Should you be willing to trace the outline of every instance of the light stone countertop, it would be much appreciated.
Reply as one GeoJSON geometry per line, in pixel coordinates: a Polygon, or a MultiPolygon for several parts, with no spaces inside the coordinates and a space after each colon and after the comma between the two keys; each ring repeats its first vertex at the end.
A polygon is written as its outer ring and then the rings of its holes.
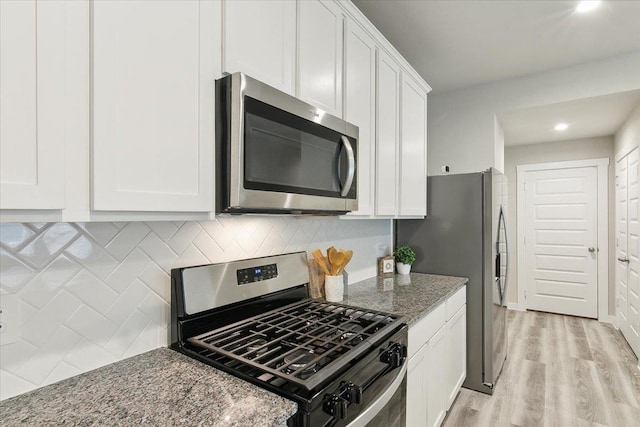
{"type": "Polygon", "coordinates": [[[342,304],[386,312],[403,316],[406,323],[410,326],[416,323],[468,282],[467,278],[416,273],[411,273],[407,275],[396,275],[388,277],[378,276],[349,285],[342,304]]]}
{"type": "MultiPolygon", "coordinates": [[[[143,425],[152,426],[273,426],[282,424],[297,412],[297,404],[170,349],[160,348],[0,402],[0,423],[3,427],[18,425],[117,426],[143,425]]],[[[387,312],[403,316],[406,323],[413,325],[468,282],[466,278],[414,273],[407,276],[375,277],[349,285],[343,304],[387,312]]]]}
{"type": "Polygon", "coordinates": [[[135,425],[156,426],[271,426],[282,424],[297,411],[297,404],[170,349],[160,348],[59,382],[0,402],[0,426],[24,425],[33,426],[51,425],[78,426],[131,426],[135,425]]]}

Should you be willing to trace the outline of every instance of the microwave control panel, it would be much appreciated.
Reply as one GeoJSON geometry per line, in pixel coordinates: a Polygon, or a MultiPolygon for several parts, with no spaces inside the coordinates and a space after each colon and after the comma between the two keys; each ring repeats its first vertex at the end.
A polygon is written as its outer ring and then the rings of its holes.
{"type": "Polygon", "coordinates": [[[238,285],[242,285],[274,278],[278,276],[277,264],[270,264],[266,265],[253,267],[237,270],[237,279],[238,285]]]}

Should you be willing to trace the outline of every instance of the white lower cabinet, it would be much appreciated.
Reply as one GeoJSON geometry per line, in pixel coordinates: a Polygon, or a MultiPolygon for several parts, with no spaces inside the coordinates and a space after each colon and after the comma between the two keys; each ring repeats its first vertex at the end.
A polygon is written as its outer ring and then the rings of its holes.
{"type": "Polygon", "coordinates": [[[407,403],[406,422],[407,427],[418,426],[426,426],[426,419],[427,412],[424,404],[424,400],[426,385],[426,376],[425,372],[427,364],[425,358],[427,347],[425,343],[409,361],[407,375],[407,403]]]}
{"type": "Polygon", "coordinates": [[[407,406],[406,411],[407,427],[436,427],[441,424],[457,395],[466,376],[466,289],[462,288],[409,330],[409,356],[407,380],[407,406]]]}
{"type": "Polygon", "coordinates": [[[427,412],[426,419],[428,427],[436,427],[440,425],[444,418],[448,409],[444,388],[445,372],[443,368],[446,364],[446,360],[449,356],[447,353],[447,327],[444,326],[430,339],[426,345],[425,359],[426,363],[425,374],[425,388],[426,406],[427,412]]]}
{"type": "Polygon", "coordinates": [[[453,318],[447,321],[447,330],[446,334],[447,338],[447,352],[445,378],[445,404],[449,407],[452,405],[466,377],[466,304],[453,316],[453,318]]]}

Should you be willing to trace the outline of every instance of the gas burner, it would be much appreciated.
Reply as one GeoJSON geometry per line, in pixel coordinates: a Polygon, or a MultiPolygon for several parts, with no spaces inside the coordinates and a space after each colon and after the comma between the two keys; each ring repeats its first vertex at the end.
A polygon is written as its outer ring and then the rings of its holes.
{"type": "Polygon", "coordinates": [[[363,332],[364,328],[358,324],[354,323],[347,323],[342,326],[347,330],[343,331],[339,331],[340,335],[339,340],[341,341],[345,341],[354,337],[358,335],[357,341],[362,341],[363,339],[360,334],[363,332]]]}
{"type": "Polygon", "coordinates": [[[316,323],[320,318],[321,317],[315,314],[312,314],[308,316],[305,316],[305,321],[307,326],[310,326],[316,323]]]}
{"type": "Polygon", "coordinates": [[[267,340],[262,338],[258,338],[246,347],[247,351],[250,352],[254,352],[253,355],[255,356],[259,356],[267,352],[269,348],[265,345],[269,343],[268,342],[267,340]]]}
{"type": "Polygon", "coordinates": [[[306,370],[311,369],[316,365],[314,364],[310,364],[312,360],[316,357],[314,353],[310,351],[302,349],[299,349],[295,351],[284,357],[284,363],[287,364],[292,363],[286,368],[291,371],[296,371],[302,369],[306,370]]]}

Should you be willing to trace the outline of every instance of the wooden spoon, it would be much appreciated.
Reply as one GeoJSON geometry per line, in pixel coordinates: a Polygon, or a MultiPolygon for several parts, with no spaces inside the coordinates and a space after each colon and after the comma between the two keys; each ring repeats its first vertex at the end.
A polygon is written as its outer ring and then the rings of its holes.
{"type": "Polygon", "coordinates": [[[331,272],[334,270],[333,265],[332,257],[335,251],[336,251],[334,247],[332,246],[328,248],[327,249],[327,258],[329,262],[329,266],[328,267],[331,272]]]}
{"type": "Polygon", "coordinates": [[[344,256],[344,260],[341,266],[341,268],[338,274],[342,273],[346,267],[346,266],[350,261],[353,255],[353,251],[352,250],[348,250],[344,252],[343,251],[344,256]]]}
{"type": "Polygon", "coordinates": [[[324,259],[324,257],[322,253],[319,249],[317,249],[312,252],[312,255],[317,264],[319,265],[326,275],[330,275],[329,269],[328,269],[324,259]]]}
{"type": "Polygon", "coordinates": [[[341,270],[342,267],[345,260],[345,255],[343,252],[339,252],[333,249],[330,259],[332,267],[332,275],[338,275],[341,270]]]}

